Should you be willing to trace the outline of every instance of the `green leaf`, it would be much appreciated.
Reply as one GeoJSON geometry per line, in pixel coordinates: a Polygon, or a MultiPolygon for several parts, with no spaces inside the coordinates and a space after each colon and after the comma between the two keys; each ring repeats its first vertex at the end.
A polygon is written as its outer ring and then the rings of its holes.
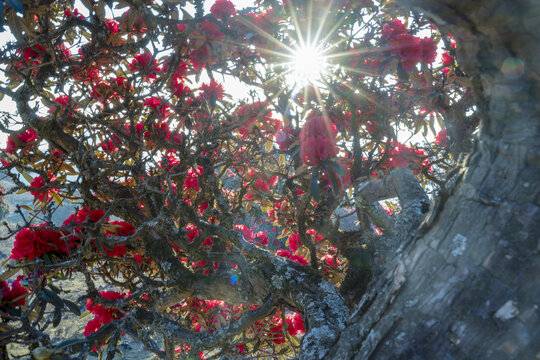
{"type": "Polygon", "coordinates": [[[55,307],[54,313],[53,316],[53,321],[52,323],[53,327],[57,327],[59,324],[62,318],[62,307],[55,307]]]}
{"type": "Polygon", "coordinates": [[[24,172],[21,172],[21,173],[23,176],[28,182],[29,183],[30,183],[34,180],[33,177],[32,177],[28,174],[24,172]]]}
{"type": "Polygon", "coordinates": [[[333,161],[328,161],[327,164],[331,169],[333,169],[338,176],[345,176],[347,173],[345,169],[342,165],[337,162],[333,161]]]}
{"type": "Polygon", "coordinates": [[[313,199],[318,202],[320,201],[320,192],[318,179],[319,173],[319,166],[318,166],[313,169],[313,171],[311,176],[310,185],[310,193],[313,199]]]}
{"type": "Polygon", "coordinates": [[[329,171],[327,171],[331,184],[334,194],[337,195],[339,194],[339,182],[337,177],[335,171],[331,170],[329,171]]]}
{"type": "Polygon", "coordinates": [[[58,294],[62,291],[59,288],[54,285],[50,283],[47,286],[56,294],[58,294]]]}
{"type": "Polygon", "coordinates": [[[71,301],[67,300],[64,299],[63,301],[65,305],[69,308],[70,311],[78,316],[79,316],[82,314],[78,305],[71,301]]]}
{"type": "Polygon", "coordinates": [[[44,289],[40,292],[42,293],[42,298],[49,303],[53,304],[56,307],[61,309],[64,305],[64,301],[56,294],[53,292],[49,290],[44,289]]]}
{"type": "Polygon", "coordinates": [[[85,338],[72,338],[74,339],[69,339],[62,341],[55,346],[54,350],[57,351],[74,345],[83,343],[86,341],[85,338]]]}
{"type": "Polygon", "coordinates": [[[3,281],[8,279],[12,276],[14,275],[22,269],[18,268],[12,268],[7,270],[0,275],[0,281],[3,281]]]}

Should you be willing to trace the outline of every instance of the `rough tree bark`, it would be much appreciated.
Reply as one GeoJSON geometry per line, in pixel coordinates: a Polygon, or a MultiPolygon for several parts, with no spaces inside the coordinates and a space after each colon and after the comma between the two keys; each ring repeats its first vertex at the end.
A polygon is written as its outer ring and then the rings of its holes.
{"type": "Polygon", "coordinates": [[[540,223],[540,78],[539,43],[540,2],[533,0],[512,1],[498,0],[402,0],[399,5],[416,7],[433,18],[443,32],[452,33],[459,41],[458,60],[472,79],[482,127],[472,153],[464,160],[456,181],[439,205],[416,231],[410,231],[400,250],[396,245],[394,258],[388,261],[383,272],[374,278],[369,291],[364,296],[351,316],[347,326],[325,358],[330,359],[480,359],[531,359],[540,357],[540,326],[538,304],[540,297],[540,259],[539,255],[540,223]]]}

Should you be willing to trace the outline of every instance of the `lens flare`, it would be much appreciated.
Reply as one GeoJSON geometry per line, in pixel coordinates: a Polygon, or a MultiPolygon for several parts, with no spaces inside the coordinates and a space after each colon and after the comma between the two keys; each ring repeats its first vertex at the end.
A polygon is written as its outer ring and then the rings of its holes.
{"type": "Polygon", "coordinates": [[[305,46],[297,48],[291,56],[292,60],[290,64],[291,70],[291,80],[297,85],[304,86],[317,83],[327,70],[327,64],[326,59],[323,55],[323,51],[319,48],[315,46],[305,46]]]}

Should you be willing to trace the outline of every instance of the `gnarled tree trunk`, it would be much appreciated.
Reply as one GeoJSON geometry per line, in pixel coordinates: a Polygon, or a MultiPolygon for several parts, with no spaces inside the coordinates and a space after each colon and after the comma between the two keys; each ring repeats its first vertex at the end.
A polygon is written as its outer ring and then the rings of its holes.
{"type": "Polygon", "coordinates": [[[416,7],[433,18],[443,32],[449,32],[458,39],[458,61],[472,79],[479,113],[481,117],[481,129],[472,153],[463,163],[457,181],[435,212],[424,223],[418,231],[408,234],[409,242],[386,264],[384,272],[376,277],[350,318],[347,326],[325,358],[332,359],[416,359],[488,358],[493,359],[531,359],[540,357],[540,323],[539,319],[540,273],[539,241],[540,237],[540,72],[540,31],[540,2],[533,0],[514,1],[496,0],[402,0],[399,4],[416,7]]]}

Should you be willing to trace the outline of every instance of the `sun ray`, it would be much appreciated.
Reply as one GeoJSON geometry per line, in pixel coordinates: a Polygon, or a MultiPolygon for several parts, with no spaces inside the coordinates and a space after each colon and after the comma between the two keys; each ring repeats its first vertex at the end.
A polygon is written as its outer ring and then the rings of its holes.
{"type": "MultiPolygon", "coordinates": [[[[339,28],[343,23],[343,21],[347,18],[343,16],[336,23],[332,28],[332,29],[328,31],[326,36],[322,39],[319,40],[323,43],[326,43],[329,38],[333,35],[337,28],[339,28]]],[[[335,46],[341,43],[342,42],[349,40],[347,39],[343,39],[338,42],[332,45],[333,46],[335,46]]]]}
{"type": "Polygon", "coordinates": [[[291,2],[289,0],[287,3],[289,10],[294,27],[297,34],[298,40],[300,42],[300,46],[305,46],[306,43],[305,43],[304,39],[300,30],[300,23],[297,18],[295,10],[291,2]]]}
{"type": "Polygon", "coordinates": [[[319,41],[319,37],[323,29],[325,24],[328,17],[329,11],[331,7],[333,4],[333,0],[329,1],[327,6],[325,9],[325,15],[322,17],[320,25],[318,28],[314,38],[313,43],[323,43],[327,42],[325,41],[332,33],[335,29],[335,28],[330,31],[326,37],[326,39],[321,39],[323,40],[319,41]]]}
{"type": "Polygon", "coordinates": [[[289,51],[293,50],[289,46],[283,43],[277,39],[271,34],[265,31],[259,27],[250,22],[243,19],[244,18],[239,18],[239,22],[244,25],[256,31],[258,34],[262,36],[266,39],[283,48],[288,51],[289,51]]]}

